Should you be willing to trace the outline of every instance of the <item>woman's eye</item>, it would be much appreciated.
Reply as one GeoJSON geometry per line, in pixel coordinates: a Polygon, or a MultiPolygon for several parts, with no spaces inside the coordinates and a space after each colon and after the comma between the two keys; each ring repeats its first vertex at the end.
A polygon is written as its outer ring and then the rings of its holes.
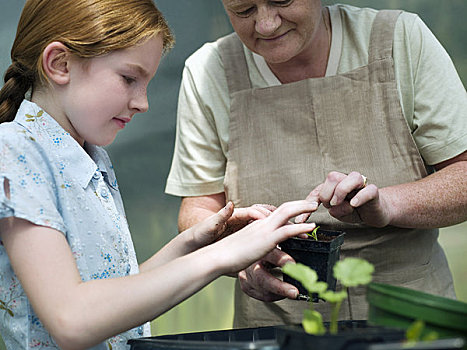
{"type": "Polygon", "coordinates": [[[279,6],[286,6],[290,4],[294,0],[284,0],[282,1],[272,1],[274,5],[279,6]]]}
{"type": "Polygon", "coordinates": [[[253,7],[251,7],[247,9],[242,11],[238,11],[237,10],[236,15],[242,17],[246,17],[253,13],[253,12],[255,8],[253,7]]]}

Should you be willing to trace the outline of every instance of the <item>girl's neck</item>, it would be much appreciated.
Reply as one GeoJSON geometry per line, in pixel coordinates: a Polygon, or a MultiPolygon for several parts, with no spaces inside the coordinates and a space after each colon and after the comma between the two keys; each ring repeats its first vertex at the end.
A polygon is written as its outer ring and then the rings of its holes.
{"type": "Polygon", "coordinates": [[[61,107],[61,104],[57,101],[59,100],[54,93],[43,88],[41,89],[34,90],[31,96],[31,101],[39,106],[49,115],[56,120],[59,125],[67,132],[82,146],[84,146],[84,140],[77,137],[77,133],[64,112],[61,107]]]}

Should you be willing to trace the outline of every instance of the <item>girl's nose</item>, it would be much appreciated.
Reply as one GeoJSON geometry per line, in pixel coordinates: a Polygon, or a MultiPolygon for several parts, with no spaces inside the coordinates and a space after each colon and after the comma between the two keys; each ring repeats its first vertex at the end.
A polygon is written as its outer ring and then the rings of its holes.
{"type": "Polygon", "coordinates": [[[256,32],[262,36],[266,37],[272,35],[280,27],[281,23],[281,19],[276,8],[272,8],[269,6],[260,6],[257,11],[257,15],[255,23],[255,28],[256,32]]]}
{"type": "Polygon", "coordinates": [[[149,105],[147,95],[147,91],[145,90],[135,95],[130,101],[130,109],[135,110],[137,114],[138,113],[143,113],[147,111],[149,107],[149,105]]]}

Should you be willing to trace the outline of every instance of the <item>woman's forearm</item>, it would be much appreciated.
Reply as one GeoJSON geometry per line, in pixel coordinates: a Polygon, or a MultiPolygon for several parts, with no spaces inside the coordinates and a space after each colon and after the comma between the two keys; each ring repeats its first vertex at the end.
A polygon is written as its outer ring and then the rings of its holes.
{"type": "Polygon", "coordinates": [[[426,177],[416,182],[399,185],[380,189],[381,194],[387,203],[391,217],[389,224],[397,227],[414,228],[421,228],[444,227],[460,223],[467,220],[467,161],[457,161],[426,177]]]}

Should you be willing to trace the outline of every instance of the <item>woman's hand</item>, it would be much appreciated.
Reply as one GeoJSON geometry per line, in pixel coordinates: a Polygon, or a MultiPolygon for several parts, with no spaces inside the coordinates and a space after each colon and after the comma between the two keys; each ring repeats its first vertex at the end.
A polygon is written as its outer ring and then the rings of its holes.
{"type": "MultiPolygon", "coordinates": [[[[367,178],[358,172],[352,172],[348,175],[340,172],[330,172],[323,183],[319,185],[307,196],[307,200],[312,201],[316,201],[321,204],[329,210],[330,215],[343,222],[356,223],[364,223],[371,226],[378,227],[383,227],[389,224],[390,220],[390,211],[382,193],[374,184],[367,184],[367,178]]],[[[307,220],[309,216],[304,215],[296,219],[296,222],[303,222],[307,220]]]]}
{"type": "Polygon", "coordinates": [[[294,286],[281,280],[273,274],[274,269],[278,267],[282,267],[286,264],[296,262],[293,258],[284,252],[277,248],[275,248],[262,259],[254,263],[238,273],[238,277],[241,289],[244,293],[253,298],[267,302],[274,302],[285,298],[296,299],[298,295],[298,289],[294,286]]]}

